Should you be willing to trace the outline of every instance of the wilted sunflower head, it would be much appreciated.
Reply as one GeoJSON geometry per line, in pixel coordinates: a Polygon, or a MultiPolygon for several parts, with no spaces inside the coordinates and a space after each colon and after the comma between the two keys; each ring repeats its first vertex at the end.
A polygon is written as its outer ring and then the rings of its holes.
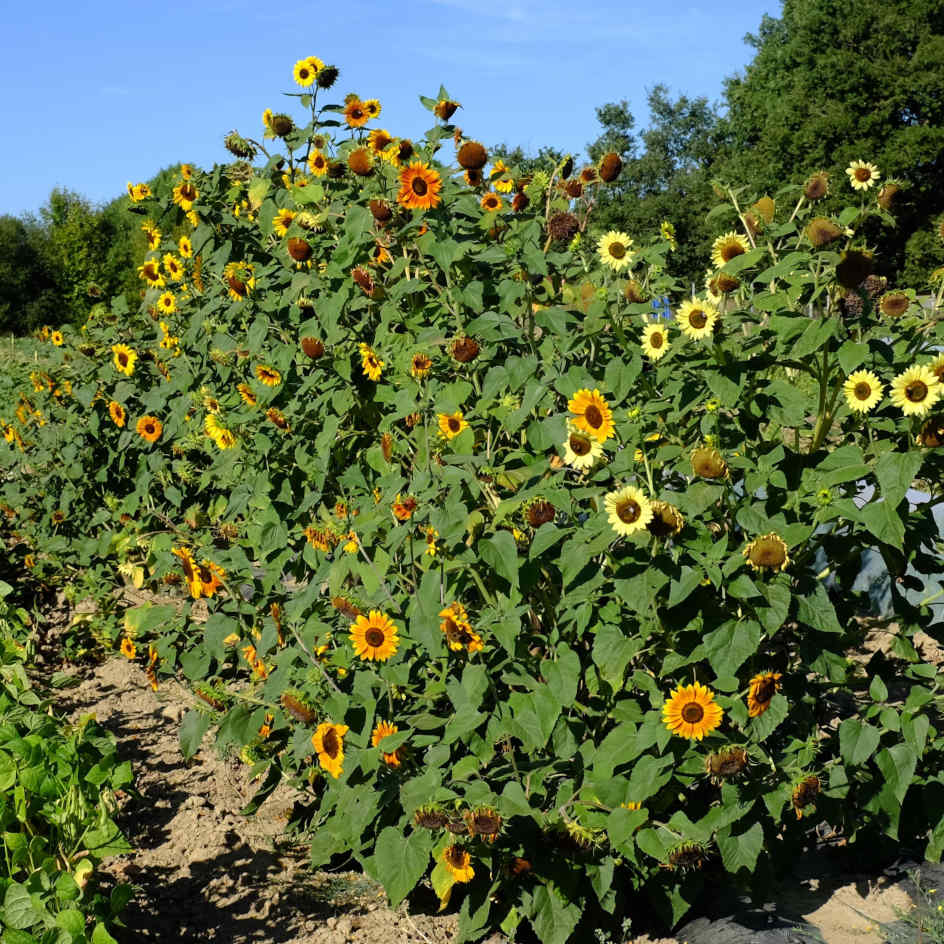
{"type": "Polygon", "coordinates": [[[481,170],[486,164],[488,160],[487,152],[483,145],[475,141],[466,141],[459,149],[457,155],[458,163],[466,170],[481,170]]]}
{"type": "Polygon", "coordinates": [[[841,228],[830,220],[824,217],[816,217],[807,224],[805,233],[811,244],[818,249],[825,246],[842,236],[843,232],[841,228]]]}
{"type": "Polygon", "coordinates": [[[273,115],[270,121],[270,126],[273,132],[278,136],[283,138],[290,134],[294,129],[294,123],[291,117],[283,113],[279,113],[273,115]]]}
{"type": "Polygon", "coordinates": [[[880,207],[887,211],[891,211],[896,201],[897,195],[903,190],[903,185],[899,180],[889,179],[879,192],[877,198],[877,202],[880,207]]]}
{"type": "Polygon", "coordinates": [[[415,826],[431,830],[436,830],[444,828],[448,820],[448,816],[445,811],[436,806],[427,805],[417,809],[414,815],[414,824],[415,826]]]}
{"type": "Polygon", "coordinates": [[[480,347],[477,341],[473,338],[466,336],[455,338],[450,347],[450,351],[454,359],[461,363],[467,363],[475,359],[480,352],[480,347]]]}
{"type": "Polygon", "coordinates": [[[836,277],[840,284],[847,289],[855,289],[872,274],[874,257],[872,251],[859,249],[850,249],[842,253],[840,261],[836,267],[836,277]]]}
{"type": "Polygon", "coordinates": [[[251,160],[255,157],[257,152],[255,146],[240,135],[234,130],[229,133],[224,139],[224,146],[235,156],[240,159],[251,160]]]}
{"type": "Polygon", "coordinates": [[[678,509],[669,503],[657,500],[651,503],[653,514],[651,521],[647,524],[647,528],[650,533],[659,538],[667,538],[680,532],[684,525],[684,518],[678,509]]]}
{"type": "Polygon", "coordinates": [[[691,456],[691,463],[694,474],[706,479],[718,479],[725,478],[728,474],[727,464],[717,449],[710,447],[699,447],[694,450],[691,456]]]}
{"type": "Polygon", "coordinates": [[[776,573],[785,569],[790,563],[787,543],[773,531],[754,540],[747,545],[742,552],[751,568],[757,571],[771,571],[776,573]]]}
{"type": "Polygon", "coordinates": [[[894,291],[884,294],[879,303],[879,309],[884,316],[892,318],[897,318],[905,314],[910,306],[911,301],[906,293],[898,291],[894,291]]]}
{"type": "Polygon", "coordinates": [[[489,842],[493,842],[497,837],[502,827],[503,821],[502,817],[492,807],[481,807],[467,813],[464,817],[470,836],[483,838],[489,842]]]}
{"type": "Polygon", "coordinates": [[[707,849],[701,843],[693,842],[684,842],[675,846],[669,854],[667,863],[663,867],[676,871],[685,872],[702,868],[707,858],[707,849]]]}
{"type": "Polygon", "coordinates": [[[554,241],[570,241],[579,229],[579,222],[575,216],[568,212],[559,212],[552,215],[548,221],[548,233],[554,241]]]}
{"type": "Polygon", "coordinates": [[[608,152],[601,158],[598,169],[599,175],[602,180],[607,183],[614,181],[620,175],[623,165],[620,155],[615,152],[608,152]]]}
{"type": "Polygon", "coordinates": [[[287,246],[288,252],[292,259],[298,262],[304,262],[311,258],[313,250],[309,243],[305,239],[295,237],[288,239],[287,246]]]}
{"type": "Polygon", "coordinates": [[[339,76],[339,69],[333,65],[327,65],[317,72],[316,83],[319,88],[326,90],[331,88],[337,80],[339,76]]]}
{"type": "Polygon", "coordinates": [[[821,785],[819,779],[815,776],[810,776],[805,778],[795,785],[792,796],[792,803],[796,813],[797,819],[803,818],[803,811],[806,806],[814,802],[821,790],[821,785]]]}
{"type": "Polygon", "coordinates": [[[628,302],[637,304],[647,301],[647,298],[643,291],[642,285],[636,279],[630,279],[625,284],[623,290],[624,297],[628,302]]]}
{"type": "Polygon", "coordinates": [[[717,784],[724,780],[732,778],[742,772],[749,762],[747,751],[739,747],[729,747],[718,752],[709,754],[705,762],[705,769],[713,783],[717,784]]]}
{"type": "Polygon", "coordinates": [[[820,200],[829,194],[829,175],[824,171],[820,171],[811,175],[804,184],[804,197],[811,202],[820,200]]]}
{"type": "Polygon", "coordinates": [[[936,449],[944,445],[944,414],[933,414],[925,421],[917,437],[918,444],[926,448],[932,448],[936,449]]]}
{"type": "Polygon", "coordinates": [[[549,502],[543,499],[537,499],[528,506],[525,512],[528,523],[532,528],[537,528],[546,523],[553,521],[556,516],[556,508],[549,502]]]}

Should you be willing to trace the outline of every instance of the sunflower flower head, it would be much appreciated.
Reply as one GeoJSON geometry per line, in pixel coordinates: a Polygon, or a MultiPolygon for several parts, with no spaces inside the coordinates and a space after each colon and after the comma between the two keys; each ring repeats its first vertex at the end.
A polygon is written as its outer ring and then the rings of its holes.
{"type": "Polygon", "coordinates": [[[349,729],[347,725],[338,725],[328,722],[320,723],[311,739],[318,758],[319,766],[336,779],[340,777],[343,770],[344,752],[343,738],[349,729]]]}
{"type": "Polygon", "coordinates": [[[379,380],[382,374],[385,364],[367,343],[362,342],[357,346],[360,354],[363,374],[369,379],[375,382],[379,380]]]}
{"type": "Polygon", "coordinates": [[[471,864],[470,854],[463,848],[456,843],[445,848],[442,854],[442,860],[454,882],[461,883],[470,882],[474,876],[474,870],[471,864]]]}
{"type": "Polygon", "coordinates": [[[843,385],[843,389],[849,409],[857,413],[868,413],[880,402],[883,396],[884,388],[878,377],[870,370],[859,370],[849,375],[843,385]]]}
{"type": "Polygon", "coordinates": [[[608,520],[618,535],[626,537],[646,529],[653,517],[652,504],[646,495],[638,488],[630,484],[606,495],[604,504],[608,520]]]}
{"type": "Polygon", "coordinates": [[[358,657],[368,661],[386,661],[396,653],[399,645],[399,639],[396,626],[387,615],[377,610],[371,610],[368,616],[360,615],[351,626],[350,638],[358,657]]]}
{"type": "Polygon", "coordinates": [[[590,390],[585,387],[576,392],[568,402],[568,408],[573,415],[571,421],[576,428],[585,432],[596,439],[599,443],[603,443],[614,435],[614,427],[611,409],[598,389],[590,390]]]}
{"type": "Polygon", "coordinates": [[[714,692],[697,681],[689,685],[677,687],[663,706],[663,722],[667,728],[675,734],[689,739],[700,740],[719,726],[723,717],[723,710],[714,700],[714,692]]]}
{"type": "Polygon", "coordinates": [[[878,180],[881,175],[877,166],[871,163],[858,160],[853,160],[846,169],[846,173],[849,178],[850,184],[854,190],[864,191],[872,188],[878,180]]]}
{"type": "Polygon", "coordinates": [[[641,343],[643,351],[650,360],[654,362],[662,358],[667,352],[670,346],[667,327],[660,322],[650,322],[645,325],[641,343]]]}
{"type": "Polygon", "coordinates": [[[748,698],[747,703],[750,717],[757,717],[767,711],[774,696],[781,688],[780,680],[783,675],[770,671],[766,671],[756,675],[750,680],[748,698]]]}
{"type": "Polygon", "coordinates": [[[633,240],[625,233],[613,230],[601,236],[598,242],[598,254],[603,265],[615,271],[619,272],[631,265],[635,255],[632,250],[633,240]]]}
{"type": "Polygon", "coordinates": [[[941,397],[942,386],[934,372],[926,365],[915,365],[897,376],[891,384],[890,395],[893,404],[900,409],[905,416],[924,416],[941,397]]]}
{"type": "Polygon", "coordinates": [[[746,237],[732,231],[717,237],[712,246],[712,262],[716,268],[720,268],[733,259],[749,251],[750,245],[746,237]]]}
{"type": "Polygon", "coordinates": [[[784,570],[791,563],[786,542],[774,531],[753,540],[743,549],[742,553],[750,567],[755,571],[776,573],[784,570]]]}
{"type": "Polygon", "coordinates": [[[685,301],[680,305],[676,314],[676,318],[680,325],[683,334],[694,340],[700,340],[710,337],[719,316],[718,310],[710,303],[696,299],[685,301]]]}

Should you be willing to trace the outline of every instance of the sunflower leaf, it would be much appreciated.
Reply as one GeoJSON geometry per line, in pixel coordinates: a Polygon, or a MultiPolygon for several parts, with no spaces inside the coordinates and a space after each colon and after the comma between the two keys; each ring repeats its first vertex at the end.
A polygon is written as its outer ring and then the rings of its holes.
{"type": "Polygon", "coordinates": [[[717,844],[726,870],[731,873],[736,873],[741,869],[754,870],[764,841],[763,829],[760,823],[755,822],[750,828],[737,835],[731,835],[730,830],[726,829],[719,832],[717,836],[717,844]]]}
{"type": "Polygon", "coordinates": [[[429,863],[434,837],[426,831],[416,830],[405,838],[399,828],[387,827],[379,834],[374,855],[368,862],[367,869],[385,888],[392,907],[397,907],[425,874],[429,863]]]}
{"type": "Polygon", "coordinates": [[[840,753],[846,764],[855,767],[860,766],[870,758],[879,746],[881,735],[880,731],[871,725],[856,718],[846,718],[839,727],[840,753]]]}

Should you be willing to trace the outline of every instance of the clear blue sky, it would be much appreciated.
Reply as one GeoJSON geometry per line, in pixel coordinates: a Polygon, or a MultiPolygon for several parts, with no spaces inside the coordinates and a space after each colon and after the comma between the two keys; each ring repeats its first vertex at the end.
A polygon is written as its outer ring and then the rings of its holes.
{"type": "Polygon", "coordinates": [[[753,54],[742,36],[756,30],[764,11],[779,16],[780,0],[713,0],[705,2],[623,0],[399,0],[300,0],[287,4],[270,0],[172,0],[148,4],[124,0],[45,0],[0,3],[0,89],[5,146],[0,151],[0,214],[36,211],[55,185],[75,189],[98,203],[121,193],[127,181],[145,180],[164,166],[184,160],[207,166],[227,158],[221,139],[232,128],[257,136],[263,109],[290,102],[279,93],[295,89],[290,72],[297,58],[313,54],[342,68],[336,91],[381,99],[384,108],[378,124],[397,136],[418,136],[433,123],[416,96],[434,96],[441,82],[464,107],[455,119],[468,134],[488,143],[504,142],[533,150],[546,143],[579,152],[598,134],[595,106],[626,98],[640,128],[646,125],[645,90],[662,81],[674,92],[719,100],[724,77],[742,70],[753,54]]]}

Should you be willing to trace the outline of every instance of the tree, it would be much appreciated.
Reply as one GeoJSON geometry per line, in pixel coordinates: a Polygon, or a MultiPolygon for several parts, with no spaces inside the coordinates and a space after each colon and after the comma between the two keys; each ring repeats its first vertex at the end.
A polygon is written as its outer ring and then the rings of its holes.
{"type": "Polygon", "coordinates": [[[911,185],[900,196],[897,230],[882,238],[873,234],[888,274],[898,273],[904,281],[921,280],[935,264],[933,241],[923,238],[907,239],[913,232],[931,229],[933,218],[944,209],[944,6],[939,0],[858,0],[853,5],[833,0],[784,0],[781,18],[764,17],[756,34],[745,37],[758,52],[743,75],[726,80],[727,113],[722,124],[729,148],[716,169],[730,184],[745,184],[759,194],[779,184],[802,183],[806,176],[821,169],[830,172],[833,190],[847,188],[844,170],[853,159],[877,163],[884,178],[899,177],[911,185]]]}
{"type": "Polygon", "coordinates": [[[0,332],[26,333],[44,322],[56,322],[57,300],[58,294],[54,276],[47,264],[44,243],[45,234],[41,226],[29,219],[23,220],[6,214],[0,218],[0,332]]]}

